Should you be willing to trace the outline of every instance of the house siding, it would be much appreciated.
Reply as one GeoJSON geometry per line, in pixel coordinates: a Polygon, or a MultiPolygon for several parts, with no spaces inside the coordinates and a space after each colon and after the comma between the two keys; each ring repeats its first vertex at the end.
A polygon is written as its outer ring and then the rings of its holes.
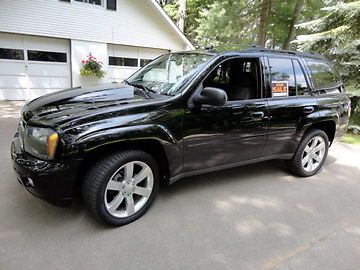
{"type": "Polygon", "coordinates": [[[0,32],[18,33],[25,34],[71,39],[117,44],[172,50],[182,50],[186,49],[185,43],[167,23],[163,17],[159,14],[148,0],[117,0],[117,11],[107,10],[103,7],[77,2],[68,3],[56,0],[0,0],[0,7],[1,12],[0,19],[0,32]]]}

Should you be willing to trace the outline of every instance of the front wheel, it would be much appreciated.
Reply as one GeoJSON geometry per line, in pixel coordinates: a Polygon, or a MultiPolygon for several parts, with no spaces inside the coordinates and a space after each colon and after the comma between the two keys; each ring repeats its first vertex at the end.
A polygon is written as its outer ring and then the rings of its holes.
{"type": "Polygon", "coordinates": [[[85,177],[83,187],[83,198],[92,213],[98,218],[107,224],[114,226],[119,226],[127,224],[141,217],[149,208],[154,200],[158,190],[159,184],[159,176],[157,163],[150,155],[142,151],[130,150],[116,153],[105,158],[96,163],[89,171],[85,177]]]}
{"type": "Polygon", "coordinates": [[[288,162],[288,166],[291,171],[297,175],[303,177],[307,177],[311,176],[315,174],[320,170],[324,163],[326,159],[328,152],[329,144],[329,140],[327,134],[321,130],[314,129],[305,134],[298,147],[292,159],[288,162]]]}

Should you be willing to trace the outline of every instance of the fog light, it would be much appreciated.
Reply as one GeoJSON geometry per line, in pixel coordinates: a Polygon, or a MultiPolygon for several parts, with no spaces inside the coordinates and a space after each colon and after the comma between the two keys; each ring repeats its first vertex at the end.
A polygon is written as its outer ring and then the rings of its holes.
{"type": "Polygon", "coordinates": [[[25,185],[25,186],[30,187],[34,187],[34,184],[32,179],[31,178],[27,178],[25,185]]]}

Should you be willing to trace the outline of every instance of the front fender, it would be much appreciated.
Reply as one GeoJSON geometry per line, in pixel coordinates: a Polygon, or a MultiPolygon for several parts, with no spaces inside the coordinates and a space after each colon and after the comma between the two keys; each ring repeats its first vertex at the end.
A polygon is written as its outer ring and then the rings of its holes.
{"type": "Polygon", "coordinates": [[[147,139],[151,139],[159,141],[163,145],[172,146],[177,148],[177,142],[175,138],[169,130],[161,125],[153,124],[151,125],[150,124],[146,125],[128,126],[95,131],[93,132],[77,138],[74,143],[80,146],[85,151],[90,151],[96,148],[106,145],[113,144],[126,141],[130,141],[147,139]]]}
{"type": "Polygon", "coordinates": [[[182,148],[181,143],[178,143],[174,135],[164,126],[156,124],[147,124],[145,125],[141,125],[120,127],[96,131],[77,138],[74,143],[79,151],[85,154],[102,147],[114,145],[114,150],[117,145],[122,143],[124,144],[131,142],[133,146],[135,141],[139,141],[143,142],[147,140],[157,140],[162,146],[169,164],[169,169],[171,173],[179,173],[182,169],[182,148]]]}

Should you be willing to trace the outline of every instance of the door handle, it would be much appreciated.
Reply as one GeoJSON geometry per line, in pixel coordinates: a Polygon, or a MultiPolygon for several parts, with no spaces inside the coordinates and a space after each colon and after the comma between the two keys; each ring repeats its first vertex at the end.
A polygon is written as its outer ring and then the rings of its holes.
{"type": "Polygon", "coordinates": [[[264,117],[265,116],[264,112],[253,112],[252,114],[251,112],[251,117],[255,120],[262,120],[264,117]]]}
{"type": "Polygon", "coordinates": [[[303,112],[307,114],[314,112],[314,107],[312,106],[307,106],[303,108],[303,112]]]}

